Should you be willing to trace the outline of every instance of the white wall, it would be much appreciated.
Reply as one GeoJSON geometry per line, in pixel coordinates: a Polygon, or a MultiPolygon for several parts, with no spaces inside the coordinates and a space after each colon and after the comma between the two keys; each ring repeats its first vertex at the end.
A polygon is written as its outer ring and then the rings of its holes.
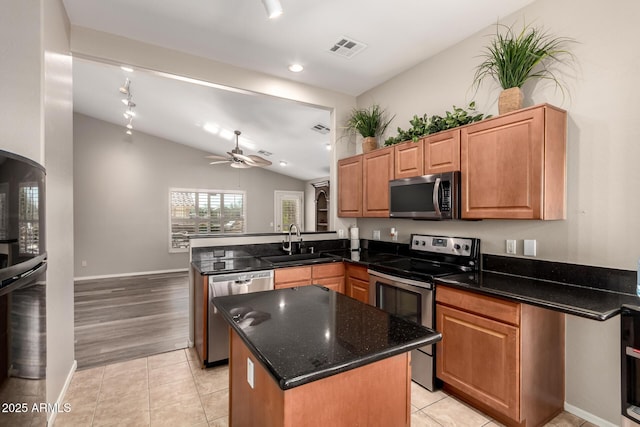
{"type": "MultiPolygon", "coordinates": [[[[570,96],[566,99],[549,84],[525,85],[527,106],[548,102],[568,110],[567,219],[563,221],[512,221],[448,222],[440,223],[382,219],[358,220],[361,236],[370,238],[374,229],[381,229],[386,237],[390,226],[399,228],[399,241],[407,241],[411,232],[420,232],[479,237],[482,241],[482,253],[505,254],[505,239],[519,239],[518,253],[522,254],[522,239],[536,239],[538,243],[538,258],[633,270],[640,255],[640,221],[636,218],[640,208],[640,169],[637,165],[640,154],[640,129],[637,125],[637,90],[635,82],[640,66],[640,52],[635,44],[640,35],[637,19],[640,15],[640,3],[634,0],[619,0],[612,6],[596,0],[583,1],[575,0],[539,0],[503,22],[531,23],[543,26],[556,35],[572,37],[578,41],[572,49],[578,61],[574,69],[563,67],[570,96]]],[[[475,67],[481,60],[477,57],[495,29],[491,27],[358,97],[358,105],[365,106],[375,101],[397,115],[391,128],[408,127],[408,120],[415,114],[442,114],[453,106],[465,106],[475,98],[479,111],[497,115],[496,101],[499,91],[496,84],[484,83],[476,97],[470,88],[475,67]]],[[[614,423],[619,423],[619,389],[618,330],[609,321],[605,324],[574,318],[567,319],[566,377],[566,403],[614,423]],[[604,348],[594,336],[606,336],[608,346],[604,348]]]]}
{"type": "Polygon", "coordinates": [[[189,263],[187,253],[169,253],[169,188],[185,188],[246,191],[247,232],[271,232],[274,212],[274,190],[304,191],[305,182],[260,168],[236,169],[224,165],[212,166],[203,158],[209,153],[136,131],[131,138],[125,135],[122,127],[80,114],[74,114],[75,222],[75,276],[79,277],[186,269],[189,263]]]}
{"type": "Polygon", "coordinates": [[[73,258],[74,247],[73,232],[73,188],[72,61],[69,51],[70,28],[68,19],[61,1],[41,1],[42,6],[44,57],[43,115],[44,125],[44,164],[47,170],[46,187],[46,241],[48,256],[47,287],[47,401],[57,402],[74,365],[74,313],[73,258]]]}
{"type": "Polygon", "coordinates": [[[42,101],[42,60],[40,2],[18,2],[10,0],[1,0],[0,5],[0,53],[2,58],[0,65],[0,149],[16,153],[42,164],[44,142],[41,135],[42,131],[41,105],[42,101]]]}

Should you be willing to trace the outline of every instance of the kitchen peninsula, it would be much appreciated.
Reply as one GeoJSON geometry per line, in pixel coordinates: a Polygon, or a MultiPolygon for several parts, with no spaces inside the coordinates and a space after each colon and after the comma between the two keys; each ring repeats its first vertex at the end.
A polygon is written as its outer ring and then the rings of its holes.
{"type": "Polygon", "coordinates": [[[391,425],[410,426],[410,350],[440,341],[441,334],[320,286],[300,287],[214,298],[213,303],[231,326],[230,349],[230,425],[235,426],[391,425]]]}

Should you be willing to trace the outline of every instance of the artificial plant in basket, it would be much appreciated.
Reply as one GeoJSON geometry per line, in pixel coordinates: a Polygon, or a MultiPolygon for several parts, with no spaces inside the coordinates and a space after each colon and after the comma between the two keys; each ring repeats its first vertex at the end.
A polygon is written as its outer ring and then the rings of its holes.
{"type": "Polygon", "coordinates": [[[573,55],[568,49],[569,45],[575,41],[571,38],[553,36],[542,28],[525,25],[520,32],[516,32],[513,27],[497,23],[495,35],[481,56],[485,60],[476,67],[473,84],[477,89],[483,80],[488,77],[495,79],[503,89],[499,99],[499,115],[504,113],[522,108],[523,95],[521,88],[525,82],[531,79],[542,79],[551,80],[564,94],[564,90],[553,67],[561,63],[573,61],[573,55]]]}

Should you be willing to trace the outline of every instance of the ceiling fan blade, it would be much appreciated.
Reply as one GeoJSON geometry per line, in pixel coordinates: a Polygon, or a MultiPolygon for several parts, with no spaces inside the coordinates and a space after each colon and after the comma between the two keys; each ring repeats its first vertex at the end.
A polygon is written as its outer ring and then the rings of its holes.
{"type": "Polygon", "coordinates": [[[251,168],[252,166],[243,162],[232,162],[230,165],[231,167],[236,168],[251,168]]]}
{"type": "Polygon", "coordinates": [[[215,160],[229,160],[231,159],[227,156],[215,155],[211,155],[209,156],[205,156],[205,158],[215,160]]]}
{"type": "Polygon", "coordinates": [[[208,163],[211,165],[221,164],[228,163],[232,162],[233,161],[229,159],[225,159],[223,160],[219,160],[208,163]]]}
{"type": "Polygon", "coordinates": [[[261,157],[256,155],[250,155],[248,156],[255,165],[261,167],[272,165],[272,162],[261,157]]]}

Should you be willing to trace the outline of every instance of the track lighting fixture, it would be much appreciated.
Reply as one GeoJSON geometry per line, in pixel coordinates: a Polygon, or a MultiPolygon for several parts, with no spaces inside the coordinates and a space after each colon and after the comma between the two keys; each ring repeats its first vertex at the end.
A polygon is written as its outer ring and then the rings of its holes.
{"type": "Polygon", "coordinates": [[[283,14],[283,9],[281,5],[279,0],[261,0],[266,10],[269,19],[273,19],[283,14]]]}
{"type": "Polygon", "coordinates": [[[120,92],[126,95],[129,95],[130,97],[130,79],[128,78],[126,78],[125,82],[119,89],[120,92]]]}

